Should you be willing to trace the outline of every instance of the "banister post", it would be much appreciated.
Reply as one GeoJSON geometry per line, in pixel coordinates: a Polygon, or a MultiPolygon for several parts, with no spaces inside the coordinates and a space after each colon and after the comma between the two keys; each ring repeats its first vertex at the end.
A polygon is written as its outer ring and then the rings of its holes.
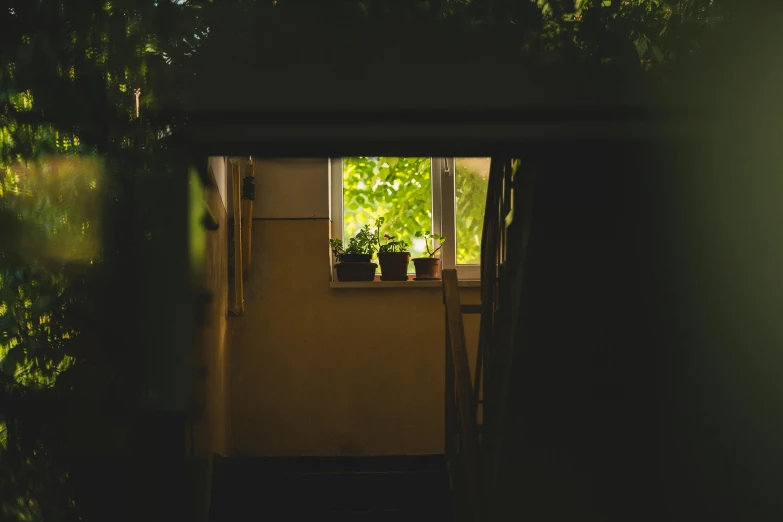
{"type": "Polygon", "coordinates": [[[455,401],[460,428],[460,450],[458,455],[461,472],[457,477],[465,488],[464,495],[468,520],[476,522],[480,513],[478,493],[478,448],[476,413],[474,394],[466,345],[456,269],[447,269],[442,271],[444,298],[446,313],[446,326],[448,330],[449,351],[454,367],[455,401]]]}

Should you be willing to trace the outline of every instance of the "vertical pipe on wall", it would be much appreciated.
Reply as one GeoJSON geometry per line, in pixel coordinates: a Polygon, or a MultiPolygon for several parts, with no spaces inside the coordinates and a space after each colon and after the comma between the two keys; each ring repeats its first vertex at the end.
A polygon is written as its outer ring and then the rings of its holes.
{"type": "Polygon", "coordinates": [[[235,276],[235,312],[240,315],[244,312],[243,282],[242,273],[242,231],[241,190],[241,167],[239,163],[233,162],[233,177],[232,175],[233,195],[234,225],[234,254],[235,276]]]}
{"type": "Polygon", "coordinates": [[[243,274],[245,279],[249,277],[251,262],[251,252],[253,209],[254,201],[255,197],[254,192],[255,179],[254,174],[254,165],[251,159],[248,165],[249,171],[243,180],[242,193],[242,218],[244,225],[242,231],[243,235],[242,239],[243,249],[242,254],[243,274]]]}

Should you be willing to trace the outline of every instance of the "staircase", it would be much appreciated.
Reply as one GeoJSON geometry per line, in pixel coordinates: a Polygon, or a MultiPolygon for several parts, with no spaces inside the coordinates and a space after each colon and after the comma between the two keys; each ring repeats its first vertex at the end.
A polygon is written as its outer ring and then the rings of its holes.
{"type": "Polygon", "coordinates": [[[322,521],[386,520],[395,521],[452,521],[451,498],[444,456],[385,456],[381,457],[317,457],[225,459],[216,457],[213,473],[213,488],[210,515],[210,522],[315,520],[322,521]]]}

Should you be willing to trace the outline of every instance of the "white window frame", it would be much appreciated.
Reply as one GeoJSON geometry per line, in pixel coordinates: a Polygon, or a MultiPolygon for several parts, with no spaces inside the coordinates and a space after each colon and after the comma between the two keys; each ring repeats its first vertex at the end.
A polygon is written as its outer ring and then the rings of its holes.
{"type": "MultiPolygon", "coordinates": [[[[447,237],[441,249],[442,268],[447,269],[457,268],[459,280],[481,280],[481,265],[456,265],[456,229],[455,166],[456,158],[431,157],[432,193],[432,213],[433,233],[447,237]]],[[[329,159],[330,197],[332,232],[332,237],[343,239],[344,220],[343,191],[343,157],[329,159]]]]}

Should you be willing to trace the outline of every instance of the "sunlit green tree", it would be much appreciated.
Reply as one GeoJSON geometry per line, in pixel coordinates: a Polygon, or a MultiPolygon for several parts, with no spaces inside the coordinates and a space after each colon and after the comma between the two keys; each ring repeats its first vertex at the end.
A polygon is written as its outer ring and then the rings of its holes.
{"type": "MultiPolygon", "coordinates": [[[[380,234],[388,233],[406,241],[410,244],[412,257],[423,257],[427,255],[424,240],[415,237],[416,231],[431,231],[433,222],[432,179],[432,158],[382,157],[348,157],[343,160],[344,233],[346,237],[354,236],[364,224],[373,224],[378,217],[383,217],[387,220],[380,234]]],[[[480,257],[481,234],[487,188],[487,160],[477,162],[463,161],[459,159],[456,165],[455,185],[457,226],[457,238],[445,239],[457,243],[457,263],[462,264],[478,264],[480,257]]]]}
{"type": "Polygon", "coordinates": [[[489,164],[489,158],[457,158],[455,166],[455,194],[456,202],[455,206],[456,228],[457,235],[456,242],[456,264],[480,264],[481,254],[481,239],[488,186],[489,164]]]}
{"type": "Polygon", "coordinates": [[[431,158],[384,157],[350,157],[343,160],[344,233],[346,237],[353,237],[364,224],[374,224],[378,217],[385,217],[385,224],[379,234],[388,233],[411,244],[412,257],[424,256],[425,249],[422,241],[414,241],[414,234],[418,231],[432,229],[432,173],[431,158]]]}
{"type": "Polygon", "coordinates": [[[176,128],[176,118],[156,114],[161,108],[175,109],[185,92],[183,78],[192,78],[194,54],[206,32],[201,20],[201,2],[139,1],[128,0],[87,2],[76,1],[14,0],[0,8],[0,269],[0,520],[61,520],[87,517],[87,505],[101,501],[81,486],[79,449],[112,448],[116,441],[101,435],[106,413],[123,411],[125,396],[133,391],[131,316],[123,322],[120,297],[133,280],[136,238],[145,237],[149,224],[130,215],[135,188],[166,174],[170,163],[167,140],[176,128]]]}

